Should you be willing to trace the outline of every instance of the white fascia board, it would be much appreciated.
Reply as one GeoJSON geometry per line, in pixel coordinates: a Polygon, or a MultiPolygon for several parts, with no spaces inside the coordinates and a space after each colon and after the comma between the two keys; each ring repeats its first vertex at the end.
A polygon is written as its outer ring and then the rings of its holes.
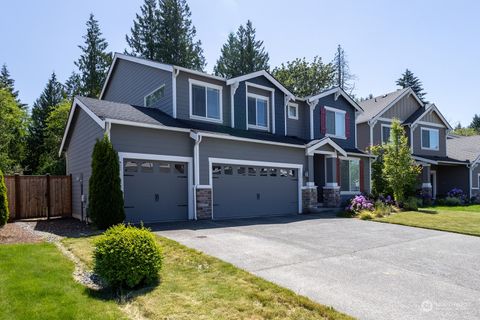
{"type": "Polygon", "coordinates": [[[361,113],[365,112],[364,111],[363,108],[348,95],[344,90],[339,87],[335,87],[335,88],[330,89],[319,94],[312,96],[307,99],[307,101],[311,102],[336,93],[342,95],[355,109],[361,113]]]}
{"type": "Polygon", "coordinates": [[[295,96],[279,82],[272,76],[267,72],[265,70],[261,70],[252,73],[233,78],[227,80],[227,85],[230,85],[236,82],[240,82],[261,76],[265,77],[273,84],[288,96],[295,100],[295,96]]]}
{"type": "Polygon", "coordinates": [[[172,131],[183,132],[189,133],[192,130],[185,128],[173,127],[169,126],[150,124],[138,122],[124,120],[112,119],[108,118],[104,120],[106,121],[113,124],[124,125],[136,127],[148,128],[155,129],[172,131]]]}
{"type": "MultiPolygon", "coordinates": [[[[444,124],[449,130],[454,130],[436,106],[435,104],[431,104],[430,106],[426,108],[425,112],[414,121],[411,125],[412,126],[413,126],[418,123],[422,122],[421,119],[430,112],[434,112],[439,116],[441,120],[444,124]]],[[[432,124],[430,125],[434,126],[437,124],[432,124]]]]}
{"type": "Polygon", "coordinates": [[[184,67],[178,66],[175,65],[174,68],[183,72],[197,75],[212,79],[221,81],[225,82],[226,80],[225,78],[218,76],[206,73],[201,71],[190,69],[184,67]]]}
{"type": "Polygon", "coordinates": [[[425,162],[425,163],[437,165],[439,163],[436,161],[432,160],[417,156],[413,156],[413,159],[418,161],[425,162]]]}
{"type": "Polygon", "coordinates": [[[392,107],[400,100],[404,97],[409,94],[413,94],[415,96],[414,97],[421,106],[422,107],[424,106],[424,102],[423,104],[418,97],[411,88],[406,89],[408,90],[403,89],[406,90],[394,100],[390,103],[378,113],[368,121],[377,121],[381,116],[382,115],[392,107]]]}
{"type": "Polygon", "coordinates": [[[353,155],[354,156],[366,157],[371,158],[376,158],[376,156],[371,154],[367,154],[352,152],[346,152],[347,154],[347,156],[353,155]]]}
{"type": "Polygon", "coordinates": [[[58,155],[61,156],[62,151],[63,151],[67,136],[70,129],[71,124],[77,106],[79,107],[99,125],[104,131],[105,127],[106,129],[105,122],[107,122],[101,119],[97,116],[87,107],[79,100],[75,97],[71,108],[69,115],[67,123],[61,143],[61,144],[58,155]]]}
{"type": "Polygon", "coordinates": [[[285,143],[268,141],[266,140],[262,140],[247,138],[238,137],[225,134],[219,134],[207,132],[198,132],[199,135],[203,137],[212,138],[231,140],[236,141],[249,142],[263,144],[281,146],[296,148],[304,149],[306,145],[300,145],[285,143]]]}
{"type": "Polygon", "coordinates": [[[343,156],[347,156],[347,155],[346,151],[337,144],[331,139],[327,137],[320,140],[316,143],[306,148],[306,155],[312,154],[315,150],[324,145],[329,145],[343,156]]]}

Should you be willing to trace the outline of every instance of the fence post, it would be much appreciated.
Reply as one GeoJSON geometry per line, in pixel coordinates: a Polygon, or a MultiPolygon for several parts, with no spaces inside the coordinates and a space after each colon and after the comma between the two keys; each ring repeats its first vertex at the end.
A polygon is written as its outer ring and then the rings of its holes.
{"type": "Polygon", "coordinates": [[[14,177],[14,181],[15,207],[15,219],[19,219],[21,216],[21,198],[20,179],[20,175],[17,173],[15,173],[14,177]]]}
{"type": "Polygon", "coordinates": [[[47,211],[47,220],[50,220],[51,212],[51,207],[50,190],[50,175],[48,172],[46,175],[46,193],[47,211]]]}

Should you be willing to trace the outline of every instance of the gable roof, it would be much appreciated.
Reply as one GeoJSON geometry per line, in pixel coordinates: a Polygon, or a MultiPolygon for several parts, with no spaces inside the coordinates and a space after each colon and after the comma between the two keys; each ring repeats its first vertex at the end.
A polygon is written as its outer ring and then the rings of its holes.
{"type": "Polygon", "coordinates": [[[394,105],[401,99],[409,94],[412,94],[419,104],[423,107],[424,105],[418,97],[410,87],[406,87],[408,88],[401,89],[379,96],[367,100],[361,101],[360,100],[359,105],[366,111],[357,118],[357,123],[361,123],[366,122],[379,117],[388,110],[394,105]]]}
{"type": "Polygon", "coordinates": [[[412,126],[419,122],[424,116],[431,112],[435,112],[440,119],[448,129],[452,130],[453,129],[443,115],[438,109],[435,104],[428,104],[428,105],[419,109],[407,119],[403,123],[407,125],[412,125],[412,126]]]}
{"type": "Polygon", "coordinates": [[[341,95],[342,96],[357,110],[362,113],[364,112],[364,109],[353,99],[342,89],[339,87],[333,87],[335,88],[330,88],[323,91],[315,95],[311,96],[305,98],[307,102],[313,102],[329,95],[334,94],[336,95],[336,98],[341,95]]]}
{"type": "Polygon", "coordinates": [[[464,161],[467,160],[471,162],[474,162],[479,159],[480,155],[480,135],[473,136],[469,136],[447,139],[447,155],[452,158],[464,161]]]}
{"type": "Polygon", "coordinates": [[[268,72],[264,70],[260,70],[255,72],[243,75],[233,78],[228,79],[226,82],[227,85],[231,85],[235,83],[244,81],[261,76],[263,76],[266,78],[288,96],[292,98],[293,99],[295,99],[295,96],[268,72]]]}

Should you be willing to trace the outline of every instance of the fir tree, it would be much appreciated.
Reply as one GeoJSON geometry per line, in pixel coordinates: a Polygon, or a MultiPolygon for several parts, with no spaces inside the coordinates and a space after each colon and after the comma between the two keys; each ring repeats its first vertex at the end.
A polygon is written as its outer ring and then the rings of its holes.
{"type": "Polygon", "coordinates": [[[470,128],[474,129],[477,133],[478,134],[480,134],[480,115],[475,114],[470,125],[470,128]]]}
{"type": "Polygon", "coordinates": [[[53,73],[48,81],[46,86],[41,95],[34,103],[32,110],[32,112],[27,143],[28,150],[27,148],[28,155],[25,160],[25,164],[29,172],[36,173],[40,173],[36,170],[38,169],[39,160],[44,151],[44,146],[46,122],[48,117],[53,109],[56,108],[63,99],[65,95],[63,85],[59,82],[57,80],[55,73],[53,73]]]}
{"type": "Polygon", "coordinates": [[[97,20],[95,20],[94,15],[90,14],[87,24],[87,33],[83,37],[85,41],[84,45],[78,47],[81,49],[82,53],[79,60],[74,63],[79,68],[81,82],[80,91],[82,95],[95,98],[99,96],[108,71],[108,69],[112,61],[111,54],[106,52],[108,44],[103,37],[97,20]]]}
{"type": "Polygon", "coordinates": [[[334,65],[335,73],[335,85],[350,93],[354,90],[355,86],[353,82],[356,77],[350,71],[349,64],[345,53],[343,48],[338,44],[337,50],[332,63],[334,65]]]}
{"type": "Polygon", "coordinates": [[[27,105],[26,104],[22,104],[18,96],[19,95],[18,90],[15,90],[15,79],[11,78],[9,70],[7,68],[6,64],[3,64],[0,71],[0,89],[5,89],[11,93],[14,97],[19,107],[23,108],[21,109],[26,109],[27,105]]]}
{"type": "Polygon", "coordinates": [[[72,72],[70,76],[65,83],[65,93],[68,99],[73,100],[75,96],[79,95],[81,92],[81,77],[78,73],[74,72],[72,72]]]}
{"type": "Polygon", "coordinates": [[[424,91],[422,83],[413,73],[413,72],[408,69],[406,69],[406,70],[402,75],[396,82],[397,85],[403,88],[405,88],[410,87],[415,93],[421,101],[425,103],[427,102],[424,97],[428,93],[424,92],[424,91]]]}
{"type": "Polygon", "coordinates": [[[113,225],[120,223],[125,219],[123,195],[120,187],[121,182],[119,174],[119,162],[118,155],[113,147],[106,134],[103,139],[96,142],[92,156],[92,174],[89,180],[89,216],[99,229],[105,229],[113,225]]]}
{"type": "Polygon", "coordinates": [[[7,191],[4,179],[4,175],[0,169],[0,227],[3,227],[7,222],[9,218],[9,208],[8,204],[7,191]]]}
{"type": "Polygon", "coordinates": [[[261,70],[269,70],[269,56],[264,47],[262,40],[256,40],[256,31],[251,21],[249,19],[244,27],[242,24],[237,30],[236,34],[230,33],[225,44],[222,47],[220,56],[214,69],[215,74],[223,77],[230,78],[249,73],[261,70]]]}
{"type": "Polygon", "coordinates": [[[157,0],[146,0],[140,9],[142,14],[136,14],[136,18],[133,23],[130,36],[126,35],[126,40],[131,50],[129,54],[142,57],[153,60],[158,60],[159,52],[159,20],[160,22],[159,12],[157,4],[157,0]]]}

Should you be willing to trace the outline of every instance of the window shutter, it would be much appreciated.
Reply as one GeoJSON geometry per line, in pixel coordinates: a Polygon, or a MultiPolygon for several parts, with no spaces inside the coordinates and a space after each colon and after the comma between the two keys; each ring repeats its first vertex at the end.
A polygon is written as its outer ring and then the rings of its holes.
{"type": "Polygon", "coordinates": [[[320,120],[321,128],[321,132],[324,136],[326,133],[326,111],[324,107],[321,107],[320,111],[320,115],[321,121],[320,120]]]}
{"type": "Polygon", "coordinates": [[[340,185],[340,176],[341,178],[340,171],[340,160],[341,159],[337,158],[336,163],[337,170],[336,171],[337,184],[340,185]]]}
{"type": "Polygon", "coordinates": [[[350,138],[350,114],[347,112],[345,115],[345,130],[346,138],[350,138]]]}
{"type": "Polygon", "coordinates": [[[362,159],[360,159],[359,164],[360,168],[359,169],[360,189],[361,192],[363,192],[365,191],[364,180],[364,160],[362,159]]]}

